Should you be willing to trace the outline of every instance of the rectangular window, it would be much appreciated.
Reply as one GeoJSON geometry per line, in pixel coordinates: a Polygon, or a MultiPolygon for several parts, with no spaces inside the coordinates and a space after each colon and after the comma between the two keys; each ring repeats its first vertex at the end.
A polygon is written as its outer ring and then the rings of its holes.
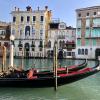
{"type": "Polygon", "coordinates": [[[43,15],[42,17],[41,15],[41,21],[45,20],[44,19],[43,15]]]}
{"type": "Polygon", "coordinates": [[[75,52],[72,52],[72,56],[75,57],[75,52]]]}
{"type": "Polygon", "coordinates": [[[37,21],[36,20],[36,16],[33,16],[33,22],[37,21]]]}
{"type": "Polygon", "coordinates": [[[86,29],[85,37],[89,37],[90,35],[90,29],[86,29]]]}
{"type": "Polygon", "coordinates": [[[81,49],[78,49],[78,54],[81,55],[81,49]]]}
{"type": "Polygon", "coordinates": [[[89,27],[90,25],[90,19],[86,19],[86,26],[89,27]]]}
{"type": "Polygon", "coordinates": [[[14,15],[13,20],[13,22],[16,22],[16,17],[14,15]]]}
{"type": "Polygon", "coordinates": [[[94,15],[96,15],[96,12],[94,12],[94,15]]]}
{"type": "Polygon", "coordinates": [[[21,22],[23,22],[24,18],[25,17],[21,16],[21,22]]]}
{"type": "Polygon", "coordinates": [[[43,30],[41,28],[40,33],[40,35],[43,35],[43,30]]]}
{"type": "Polygon", "coordinates": [[[32,51],[35,51],[35,48],[32,48],[32,51]]]}
{"type": "Polygon", "coordinates": [[[89,39],[84,40],[87,42],[85,42],[86,44],[84,45],[89,46],[89,39]]]}
{"type": "Polygon", "coordinates": [[[81,13],[80,14],[79,12],[78,17],[81,17],[81,13]]]}
{"type": "Polygon", "coordinates": [[[97,37],[99,32],[99,30],[97,29],[92,29],[92,37],[97,37]]]}
{"type": "Polygon", "coordinates": [[[81,29],[77,29],[77,36],[78,38],[81,37],[81,29]]]}
{"type": "Polygon", "coordinates": [[[98,28],[98,37],[100,37],[100,28],[98,28]]]}
{"type": "Polygon", "coordinates": [[[93,24],[97,26],[98,25],[100,25],[100,18],[94,18],[93,20],[93,24]]]}
{"type": "Polygon", "coordinates": [[[67,56],[71,56],[71,52],[67,52],[67,56]]]}
{"type": "Polygon", "coordinates": [[[31,21],[30,20],[30,16],[27,16],[27,22],[31,21]]]}
{"type": "Polygon", "coordinates": [[[77,27],[80,28],[81,26],[81,20],[78,20],[77,23],[77,27]]]}
{"type": "Polygon", "coordinates": [[[89,13],[87,13],[87,16],[89,16],[89,13]]]}
{"type": "Polygon", "coordinates": [[[78,39],[77,41],[77,45],[80,46],[81,46],[81,40],[78,39]]]}
{"type": "Polygon", "coordinates": [[[36,35],[35,34],[35,30],[32,25],[32,36],[36,35]]]}
{"type": "Polygon", "coordinates": [[[20,37],[22,37],[22,35],[23,31],[21,29],[20,31],[20,37]]]}
{"type": "Polygon", "coordinates": [[[94,39],[93,42],[93,46],[96,46],[96,39],[94,39]]]}

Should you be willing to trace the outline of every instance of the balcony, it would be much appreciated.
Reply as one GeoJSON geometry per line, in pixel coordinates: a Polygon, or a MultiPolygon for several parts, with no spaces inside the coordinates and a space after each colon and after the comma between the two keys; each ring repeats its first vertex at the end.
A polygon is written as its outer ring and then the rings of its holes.
{"type": "Polygon", "coordinates": [[[65,39],[65,36],[63,35],[58,35],[58,39],[65,39]]]}
{"type": "Polygon", "coordinates": [[[60,23],[60,19],[58,18],[53,18],[50,23],[60,23]]]}
{"type": "Polygon", "coordinates": [[[81,36],[82,35],[77,35],[77,39],[78,37],[80,40],[81,36]]]}
{"type": "Polygon", "coordinates": [[[75,41],[67,41],[66,44],[66,49],[71,50],[71,49],[75,49],[76,48],[76,44],[75,41]]]}
{"type": "Polygon", "coordinates": [[[100,28],[100,24],[93,24],[93,28],[94,27],[100,28]]]}

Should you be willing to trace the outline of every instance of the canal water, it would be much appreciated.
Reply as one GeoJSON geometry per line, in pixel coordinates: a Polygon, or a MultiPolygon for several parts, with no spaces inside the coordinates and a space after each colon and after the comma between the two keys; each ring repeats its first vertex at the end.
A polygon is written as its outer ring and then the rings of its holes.
{"type": "MultiPolygon", "coordinates": [[[[100,100],[100,73],[98,73],[89,77],[73,83],[66,85],[58,87],[58,89],[56,93],[54,90],[54,88],[4,88],[0,87],[0,100],[100,100]]],[[[43,69],[44,65],[46,67],[52,68],[52,62],[54,62],[50,59],[46,60],[48,59],[42,59],[44,60],[38,59],[29,59],[31,60],[25,59],[24,62],[24,68],[26,69],[30,68],[34,66],[34,62],[35,63],[35,67],[37,68],[42,67],[43,69]]],[[[82,63],[82,61],[81,60],[77,61],[65,59],[63,60],[59,60],[60,64],[63,66],[67,66],[75,64],[82,63]]],[[[21,65],[21,59],[15,59],[14,63],[16,67],[21,65]]],[[[95,61],[88,61],[88,66],[91,67],[89,66],[93,67],[95,65],[95,61]]],[[[9,64],[9,61],[8,62],[9,64]]]]}

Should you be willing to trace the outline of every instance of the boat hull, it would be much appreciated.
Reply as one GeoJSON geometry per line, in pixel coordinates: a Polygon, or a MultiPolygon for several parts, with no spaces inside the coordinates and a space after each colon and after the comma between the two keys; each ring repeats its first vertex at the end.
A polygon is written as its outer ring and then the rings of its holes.
{"type": "MultiPolygon", "coordinates": [[[[32,87],[36,88],[49,87],[53,87],[55,83],[55,78],[53,77],[43,77],[34,79],[20,78],[0,78],[0,87],[32,87]]],[[[95,70],[80,74],[73,75],[67,76],[61,76],[63,77],[59,76],[57,79],[57,82],[58,86],[59,86],[71,83],[87,77],[94,74],[98,72],[99,71],[95,69],[95,70]]]]}

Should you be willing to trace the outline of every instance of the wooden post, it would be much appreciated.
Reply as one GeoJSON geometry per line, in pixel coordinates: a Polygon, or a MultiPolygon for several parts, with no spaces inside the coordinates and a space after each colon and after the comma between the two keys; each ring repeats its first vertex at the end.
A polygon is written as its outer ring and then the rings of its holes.
{"type": "Polygon", "coordinates": [[[22,55],[21,64],[21,68],[24,69],[24,63],[23,59],[24,57],[24,47],[22,50],[22,55]]]}
{"type": "Polygon", "coordinates": [[[2,72],[6,70],[6,47],[5,46],[1,46],[0,48],[2,49],[2,58],[3,56],[2,61],[2,72]]]}
{"type": "Polygon", "coordinates": [[[14,60],[14,40],[15,38],[12,34],[10,37],[10,67],[13,68],[14,68],[14,64],[13,66],[14,60]]]}
{"type": "Polygon", "coordinates": [[[55,81],[54,84],[55,82],[54,86],[56,86],[54,88],[56,92],[57,88],[57,42],[55,42],[54,47],[54,72],[55,81]]]}
{"type": "Polygon", "coordinates": [[[10,67],[14,68],[12,67],[14,67],[13,64],[13,59],[14,61],[13,56],[13,51],[14,53],[13,49],[13,47],[14,49],[13,44],[11,44],[10,51],[10,67]]]}
{"type": "Polygon", "coordinates": [[[2,52],[2,73],[4,70],[4,50],[3,46],[1,46],[2,52]]]}
{"type": "Polygon", "coordinates": [[[6,71],[6,48],[7,47],[3,46],[3,61],[4,59],[3,64],[4,62],[3,70],[6,71]]]}

